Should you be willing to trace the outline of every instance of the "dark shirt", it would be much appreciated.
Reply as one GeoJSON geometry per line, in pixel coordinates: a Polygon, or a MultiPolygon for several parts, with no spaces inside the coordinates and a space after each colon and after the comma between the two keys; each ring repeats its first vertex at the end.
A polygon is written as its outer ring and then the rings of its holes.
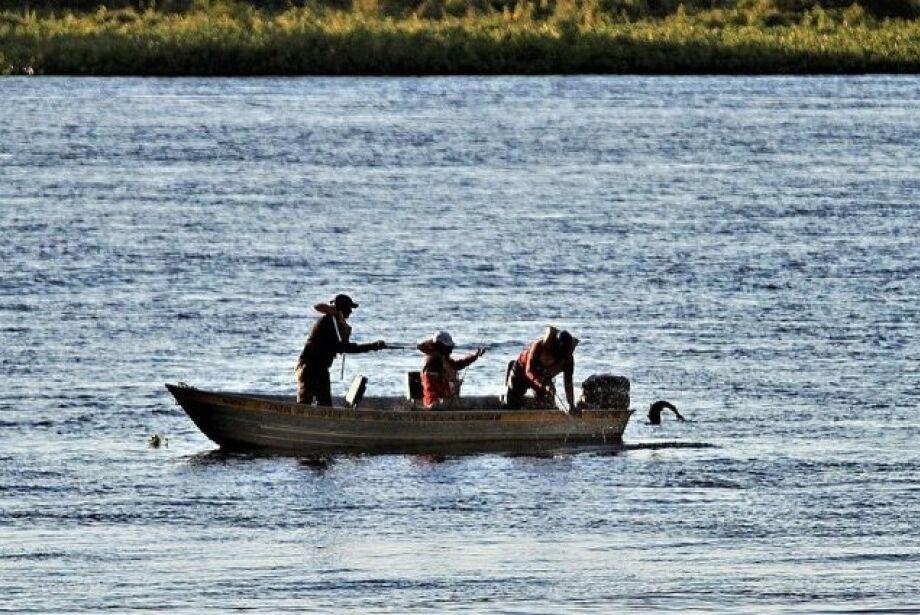
{"type": "Polygon", "coordinates": [[[345,325],[334,322],[335,316],[330,313],[317,319],[300,356],[299,363],[317,369],[329,369],[338,353],[358,353],[369,352],[377,347],[373,344],[357,344],[350,342],[351,327],[346,324],[345,325]],[[338,324],[338,336],[335,330],[338,324]]]}

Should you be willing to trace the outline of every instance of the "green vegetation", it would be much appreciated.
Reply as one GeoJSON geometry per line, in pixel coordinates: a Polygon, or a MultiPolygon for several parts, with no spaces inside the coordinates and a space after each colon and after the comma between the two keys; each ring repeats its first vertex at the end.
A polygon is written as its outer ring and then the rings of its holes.
{"type": "Polygon", "coordinates": [[[865,0],[859,5],[827,0],[523,0],[307,0],[304,5],[281,1],[241,2],[234,0],[169,0],[156,6],[149,0],[41,0],[22,7],[23,0],[0,0],[0,74],[137,75],[447,74],[554,73],[801,73],[920,72],[920,0],[865,0]]]}

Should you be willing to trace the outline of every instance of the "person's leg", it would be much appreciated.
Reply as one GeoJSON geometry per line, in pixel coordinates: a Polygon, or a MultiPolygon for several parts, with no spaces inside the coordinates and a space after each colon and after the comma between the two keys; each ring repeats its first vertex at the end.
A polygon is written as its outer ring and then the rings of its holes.
{"type": "Polygon", "coordinates": [[[302,365],[297,372],[297,396],[296,401],[300,404],[312,404],[316,394],[315,378],[309,365],[302,365]]]}
{"type": "Polygon", "coordinates": [[[510,375],[508,382],[508,388],[506,394],[506,399],[505,408],[510,409],[519,409],[522,407],[525,394],[529,387],[529,383],[520,371],[520,367],[515,364],[510,375]]]}
{"type": "Polygon", "coordinates": [[[302,377],[297,383],[297,403],[302,404],[312,404],[315,394],[312,385],[302,377]]]}
{"type": "Polygon", "coordinates": [[[317,405],[332,407],[330,376],[328,370],[319,370],[314,374],[315,390],[315,394],[317,402],[317,405]]]}

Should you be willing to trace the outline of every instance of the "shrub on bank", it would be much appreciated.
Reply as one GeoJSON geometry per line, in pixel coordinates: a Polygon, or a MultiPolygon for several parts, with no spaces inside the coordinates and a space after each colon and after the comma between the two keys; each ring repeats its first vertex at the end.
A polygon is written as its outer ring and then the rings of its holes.
{"type": "MultiPolygon", "coordinates": [[[[819,7],[825,10],[842,10],[853,4],[854,0],[574,0],[581,10],[588,10],[611,17],[624,17],[632,21],[649,18],[663,18],[681,11],[693,14],[714,10],[719,11],[783,15],[791,18],[819,7]]],[[[521,0],[244,0],[244,4],[261,11],[278,12],[296,8],[341,10],[404,17],[420,12],[433,11],[456,17],[468,14],[515,13],[521,0]]],[[[0,0],[0,11],[22,12],[27,10],[81,13],[88,13],[103,5],[107,10],[130,9],[140,12],[150,9],[163,13],[179,13],[207,9],[223,0],[0,0]]],[[[920,0],[857,0],[862,8],[875,17],[912,19],[920,17],[920,0]]],[[[553,14],[555,5],[560,2],[568,4],[571,0],[537,0],[529,3],[535,16],[553,14]]]]}
{"type": "Polygon", "coordinates": [[[0,13],[0,73],[14,73],[173,75],[555,73],[788,73],[917,72],[920,68],[920,20],[879,20],[861,4],[827,10],[816,4],[796,13],[793,4],[805,0],[756,0],[741,6],[712,0],[704,11],[680,5],[667,17],[635,19],[625,8],[641,9],[652,0],[520,0],[497,11],[492,4],[501,0],[482,0],[487,10],[454,0],[426,0],[416,6],[404,0],[357,0],[349,11],[318,5],[271,10],[233,1],[197,0],[194,9],[176,12],[131,7],[40,13],[29,11],[0,13]],[[401,19],[389,15],[400,2],[401,19]]]}

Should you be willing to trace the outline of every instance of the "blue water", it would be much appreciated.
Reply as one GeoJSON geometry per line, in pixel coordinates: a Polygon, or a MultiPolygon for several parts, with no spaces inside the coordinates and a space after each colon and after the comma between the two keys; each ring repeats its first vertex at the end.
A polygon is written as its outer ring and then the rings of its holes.
{"type": "MultiPolygon", "coordinates": [[[[0,79],[0,374],[0,611],[184,610],[607,612],[632,610],[833,611],[920,609],[920,306],[920,77],[847,78],[517,78],[176,80],[17,78],[0,79]],[[461,343],[495,346],[467,375],[466,393],[497,393],[504,364],[551,322],[580,336],[575,380],[603,371],[630,376],[636,413],[623,438],[631,446],[674,441],[708,448],[634,448],[615,455],[340,457],[327,462],[221,455],[172,402],[162,383],[181,380],[200,387],[293,393],[292,367],[313,317],[310,305],[344,289],[362,304],[352,318],[357,341],[411,342],[440,327],[461,343]],[[691,421],[647,426],[643,410],[657,398],[674,401],[691,421]],[[168,448],[145,447],[154,431],[169,437],[168,448]]],[[[419,354],[388,352],[348,358],[339,394],[357,372],[370,376],[368,394],[400,394],[403,372],[419,367],[419,354]]]]}

